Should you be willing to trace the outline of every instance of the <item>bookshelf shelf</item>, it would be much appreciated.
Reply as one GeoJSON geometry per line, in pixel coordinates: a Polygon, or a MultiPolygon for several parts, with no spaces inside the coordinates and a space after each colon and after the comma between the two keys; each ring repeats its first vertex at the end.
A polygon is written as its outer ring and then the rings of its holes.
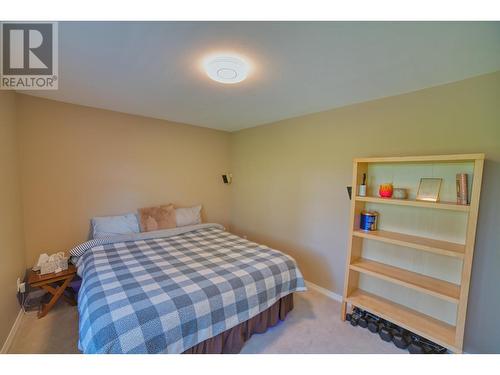
{"type": "Polygon", "coordinates": [[[461,351],[461,348],[455,346],[456,327],[404,306],[367,292],[358,289],[346,297],[346,301],[353,305],[371,312],[383,318],[414,332],[431,340],[456,352],[461,351]]]}
{"type": "Polygon", "coordinates": [[[378,262],[361,258],[350,265],[350,269],[362,273],[413,289],[455,303],[459,303],[460,289],[459,285],[448,282],[403,269],[378,262]]]}
{"type": "Polygon", "coordinates": [[[442,255],[463,259],[465,254],[465,245],[439,240],[400,233],[380,230],[376,231],[363,231],[359,229],[353,229],[353,236],[359,237],[391,244],[417,249],[442,255]]]}
{"type": "Polygon", "coordinates": [[[382,204],[388,204],[404,206],[421,207],[437,209],[451,210],[455,211],[468,212],[471,207],[468,205],[461,205],[451,202],[433,202],[421,201],[406,199],[405,200],[397,199],[374,197],[364,197],[356,196],[356,201],[373,203],[382,204]]]}

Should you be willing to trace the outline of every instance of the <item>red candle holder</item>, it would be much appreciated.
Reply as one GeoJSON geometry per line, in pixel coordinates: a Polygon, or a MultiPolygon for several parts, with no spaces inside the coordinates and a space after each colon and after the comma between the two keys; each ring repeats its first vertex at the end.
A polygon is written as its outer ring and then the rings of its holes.
{"type": "Polygon", "coordinates": [[[391,183],[384,183],[386,184],[381,184],[379,187],[379,196],[383,198],[391,198],[393,194],[393,184],[391,183]]]}

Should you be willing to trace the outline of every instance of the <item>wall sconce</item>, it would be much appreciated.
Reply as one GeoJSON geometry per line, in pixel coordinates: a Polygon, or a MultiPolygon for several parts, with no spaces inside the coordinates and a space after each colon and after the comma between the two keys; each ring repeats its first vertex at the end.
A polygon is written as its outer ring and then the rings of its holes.
{"type": "Polygon", "coordinates": [[[230,173],[228,174],[223,174],[222,177],[224,184],[231,184],[232,182],[232,174],[230,173]]]}

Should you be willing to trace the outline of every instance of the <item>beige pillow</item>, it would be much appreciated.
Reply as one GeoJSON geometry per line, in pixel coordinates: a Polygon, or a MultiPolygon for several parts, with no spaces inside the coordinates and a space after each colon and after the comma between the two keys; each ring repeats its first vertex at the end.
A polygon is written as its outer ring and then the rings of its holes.
{"type": "Polygon", "coordinates": [[[175,209],[172,204],[167,204],[169,205],[164,205],[153,207],[142,208],[138,210],[139,214],[141,232],[146,232],[164,229],[176,228],[176,218],[175,209]]]}
{"type": "Polygon", "coordinates": [[[201,213],[202,205],[186,208],[175,208],[176,214],[176,226],[178,227],[190,225],[201,224],[201,213]]]}

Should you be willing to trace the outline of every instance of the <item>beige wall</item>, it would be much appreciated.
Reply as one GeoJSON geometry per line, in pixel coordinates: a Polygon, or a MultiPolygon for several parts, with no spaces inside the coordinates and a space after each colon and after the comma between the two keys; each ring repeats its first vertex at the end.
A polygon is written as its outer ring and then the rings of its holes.
{"type": "Polygon", "coordinates": [[[15,123],[16,119],[16,98],[13,92],[0,91],[0,286],[0,343],[1,348],[15,320],[20,308],[16,298],[16,279],[24,275],[25,260],[22,227],[22,213],[17,146],[17,135],[15,123]]]}
{"type": "MultiPolygon", "coordinates": [[[[96,215],[120,214],[144,206],[172,201],[179,205],[204,204],[206,220],[230,224],[234,231],[288,252],[296,258],[307,279],[338,293],[342,290],[347,241],[349,203],[345,188],[351,181],[351,159],[356,156],[482,152],[487,154],[465,344],[465,350],[472,352],[499,352],[500,323],[497,318],[500,307],[500,299],[491,297],[498,294],[500,260],[498,223],[500,179],[500,72],[444,86],[301,117],[230,134],[213,130],[46,100],[17,94],[17,118],[22,190],[17,183],[14,94],[0,94],[0,177],[0,195],[2,211],[0,215],[0,249],[7,262],[0,262],[0,281],[14,288],[16,275],[21,274],[24,264],[31,265],[40,253],[67,249],[86,238],[89,218],[96,215]],[[20,189],[23,197],[26,262],[22,247],[20,189]],[[231,186],[222,185],[219,174],[231,169],[235,178],[231,186]]],[[[17,308],[13,301],[11,308],[3,301],[0,313],[0,343],[12,324],[17,308]]],[[[13,295],[6,287],[2,301],[12,300],[13,295]]]]}
{"type": "Polygon", "coordinates": [[[182,206],[203,203],[205,220],[229,224],[229,200],[228,187],[221,182],[221,174],[229,169],[229,133],[192,126],[47,100],[25,95],[18,95],[18,123],[20,134],[20,151],[22,170],[22,192],[24,207],[24,223],[27,265],[33,264],[41,252],[52,252],[67,250],[87,237],[90,217],[117,214],[133,211],[140,207],[170,202],[182,206]]]}
{"type": "Polygon", "coordinates": [[[472,352],[500,352],[500,322],[496,317],[500,311],[500,299],[492,297],[498,295],[500,260],[498,227],[500,206],[500,72],[408,94],[354,105],[330,111],[308,115],[238,132],[232,134],[231,155],[233,182],[231,189],[231,223],[233,231],[288,252],[297,259],[306,279],[341,294],[346,256],[349,208],[346,186],[351,184],[352,158],[362,156],[380,156],[485,152],[487,156],[481,204],[477,243],[470,298],[465,350],[472,352]]]}

